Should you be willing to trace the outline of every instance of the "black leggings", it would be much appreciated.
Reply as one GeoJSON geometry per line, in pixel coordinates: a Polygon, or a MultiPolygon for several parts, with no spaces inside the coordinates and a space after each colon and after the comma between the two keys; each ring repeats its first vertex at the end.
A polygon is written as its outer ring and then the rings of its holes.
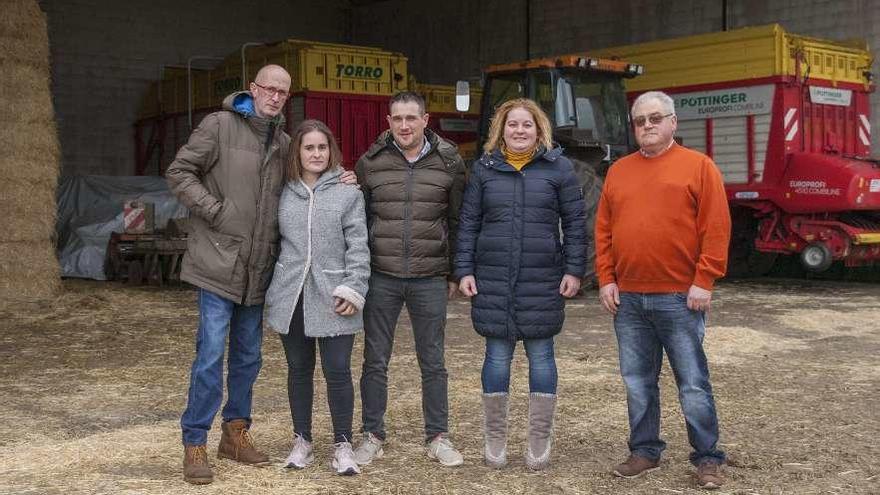
{"type": "Polygon", "coordinates": [[[304,335],[302,299],[300,298],[295,309],[288,334],[280,335],[288,365],[288,396],[295,433],[312,442],[311,428],[312,410],[314,391],[313,380],[316,355],[315,347],[316,341],[320,352],[322,368],[327,386],[327,394],[335,442],[352,441],[353,389],[350,363],[354,339],[354,335],[345,335],[322,338],[311,338],[304,335]]]}

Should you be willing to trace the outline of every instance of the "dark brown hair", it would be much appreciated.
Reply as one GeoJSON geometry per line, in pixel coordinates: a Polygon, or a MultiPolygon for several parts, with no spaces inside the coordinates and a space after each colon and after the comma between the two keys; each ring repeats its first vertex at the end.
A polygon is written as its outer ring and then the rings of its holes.
{"type": "Polygon", "coordinates": [[[287,181],[295,181],[300,179],[302,175],[302,166],[300,154],[300,150],[304,136],[309,133],[315,131],[321,132],[327,139],[330,151],[328,167],[327,170],[331,170],[342,165],[342,154],[338,144],[331,130],[322,121],[310,119],[302,121],[294,130],[292,137],[287,170],[287,181]]]}
{"type": "Polygon", "coordinates": [[[391,113],[391,107],[396,103],[416,103],[422,116],[426,113],[426,103],[424,97],[418,93],[410,91],[402,91],[404,92],[399,92],[393,95],[389,102],[389,116],[391,113]]]}

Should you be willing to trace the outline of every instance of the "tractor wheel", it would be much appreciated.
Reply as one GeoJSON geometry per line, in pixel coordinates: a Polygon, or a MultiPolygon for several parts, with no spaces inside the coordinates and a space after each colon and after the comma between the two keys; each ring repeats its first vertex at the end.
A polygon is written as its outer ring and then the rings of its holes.
{"type": "Polygon", "coordinates": [[[817,273],[826,271],[831,265],[833,260],[832,254],[830,250],[824,243],[817,242],[809,245],[802,251],[800,256],[801,262],[805,269],[810,272],[817,273]]]}

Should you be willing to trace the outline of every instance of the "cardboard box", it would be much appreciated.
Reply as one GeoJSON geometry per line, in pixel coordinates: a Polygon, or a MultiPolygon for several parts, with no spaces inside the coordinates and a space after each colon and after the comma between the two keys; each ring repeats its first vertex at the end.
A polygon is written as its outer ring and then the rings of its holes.
{"type": "Polygon", "coordinates": [[[152,233],[155,227],[154,216],[154,204],[152,203],[134,200],[129,200],[124,202],[123,212],[124,232],[132,234],[141,234],[152,233]]]}

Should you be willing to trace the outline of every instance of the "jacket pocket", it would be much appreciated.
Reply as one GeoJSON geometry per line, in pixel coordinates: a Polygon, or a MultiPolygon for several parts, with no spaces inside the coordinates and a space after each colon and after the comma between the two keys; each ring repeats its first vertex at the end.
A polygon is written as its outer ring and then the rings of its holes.
{"type": "Polygon", "coordinates": [[[228,232],[225,228],[227,225],[236,208],[234,202],[227,198],[224,199],[220,209],[212,220],[210,225],[213,230],[220,232],[228,232]]]}
{"type": "Polygon", "coordinates": [[[274,265],[274,270],[270,272],[271,274],[271,281],[269,284],[265,297],[265,304],[268,309],[278,304],[283,295],[284,272],[285,268],[283,264],[277,261],[274,265]]]}
{"type": "Polygon", "coordinates": [[[208,228],[200,235],[196,236],[195,248],[192,255],[201,272],[208,278],[214,280],[224,287],[230,287],[233,283],[233,274],[242,242],[240,238],[219,232],[208,228]]]}

